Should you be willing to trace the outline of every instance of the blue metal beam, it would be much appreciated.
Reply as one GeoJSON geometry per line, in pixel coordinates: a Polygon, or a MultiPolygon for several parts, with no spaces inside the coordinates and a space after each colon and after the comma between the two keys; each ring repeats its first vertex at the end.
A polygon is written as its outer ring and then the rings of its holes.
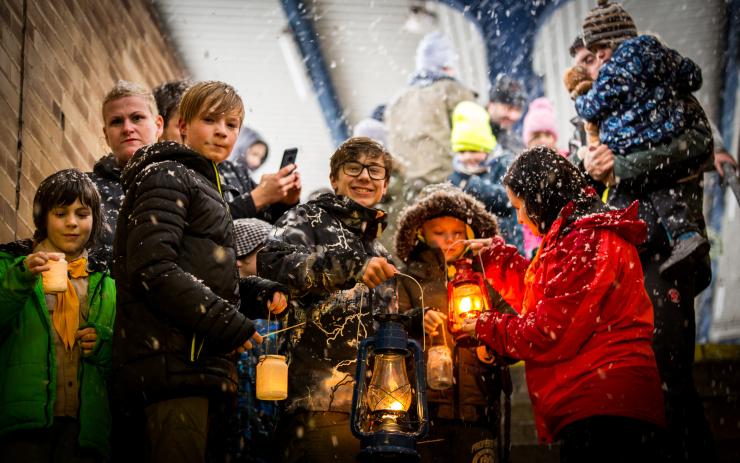
{"type": "Polygon", "coordinates": [[[438,0],[441,2],[460,11],[480,29],[486,48],[489,71],[489,81],[493,83],[497,75],[501,73],[515,77],[523,81],[530,97],[542,95],[542,81],[534,72],[532,66],[532,54],[537,30],[549,15],[568,0],[438,0]]]}
{"type": "Polygon", "coordinates": [[[307,71],[320,105],[326,123],[330,130],[334,144],[338,145],[350,136],[347,124],[329,73],[319,46],[319,39],[314,29],[312,21],[309,16],[307,6],[304,2],[296,0],[280,0],[297,45],[305,63],[307,71]]]}
{"type": "MultiPolygon", "coordinates": [[[[727,39],[727,44],[725,58],[724,83],[722,91],[721,106],[721,114],[720,129],[723,136],[723,140],[728,150],[731,149],[732,141],[740,136],[734,122],[735,112],[737,103],[736,98],[739,84],[740,64],[740,0],[731,0],[727,5],[727,12],[728,22],[726,35],[727,39]]],[[[736,157],[739,153],[733,153],[736,157]]]]}

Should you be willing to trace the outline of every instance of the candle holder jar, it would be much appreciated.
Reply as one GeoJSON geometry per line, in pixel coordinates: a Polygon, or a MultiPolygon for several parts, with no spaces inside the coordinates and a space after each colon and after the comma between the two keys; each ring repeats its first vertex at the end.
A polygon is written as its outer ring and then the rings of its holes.
{"type": "Polygon", "coordinates": [[[59,260],[48,259],[47,263],[49,270],[42,272],[42,282],[44,293],[58,293],[67,291],[68,273],[68,264],[63,253],[48,253],[58,256],[59,260]]]}
{"type": "Polygon", "coordinates": [[[453,367],[451,351],[447,345],[437,345],[429,348],[427,360],[427,381],[429,388],[437,390],[444,390],[453,386],[453,367]]]}
{"type": "Polygon", "coordinates": [[[269,400],[274,401],[287,399],[288,387],[288,367],[285,356],[281,355],[262,355],[259,358],[256,368],[256,398],[260,400],[269,400]]]}

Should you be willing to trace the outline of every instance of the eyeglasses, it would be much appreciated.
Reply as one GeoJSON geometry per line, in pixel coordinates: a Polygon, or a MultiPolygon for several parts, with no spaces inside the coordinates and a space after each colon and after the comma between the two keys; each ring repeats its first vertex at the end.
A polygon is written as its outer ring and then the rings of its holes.
{"type": "Polygon", "coordinates": [[[367,169],[369,177],[374,180],[385,180],[387,172],[385,166],[373,165],[366,165],[358,162],[350,161],[342,164],[342,171],[347,175],[353,177],[359,177],[364,169],[367,169]]]}

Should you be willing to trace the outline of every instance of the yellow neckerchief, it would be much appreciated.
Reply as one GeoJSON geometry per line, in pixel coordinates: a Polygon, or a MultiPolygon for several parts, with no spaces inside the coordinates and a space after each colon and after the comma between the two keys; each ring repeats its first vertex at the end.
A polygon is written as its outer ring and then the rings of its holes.
{"type": "Polygon", "coordinates": [[[76,333],[79,327],[80,305],[78,296],[71,282],[71,278],[83,278],[88,276],[87,267],[87,259],[84,257],[80,257],[68,263],[68,271],[67,288],[65,292],[57,294],[57,298],[56,307],[53,313],[52,318],[53,326],[60,337],[66,349],[71,350],[75,343],[76,337],[76,333]]]}

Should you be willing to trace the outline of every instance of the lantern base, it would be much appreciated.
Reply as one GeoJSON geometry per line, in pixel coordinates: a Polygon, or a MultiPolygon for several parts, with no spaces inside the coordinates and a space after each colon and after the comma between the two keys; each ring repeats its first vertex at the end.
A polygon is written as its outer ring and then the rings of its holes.
{"type": "Polygon", "coordinates": [[[420,457],[416,449],[415,439],[413,437],[392,433],[380,431],[375,433],[371,436],[361,438],[361,443],[362,449],[356,459],[361,463],[389,462],[396,463],[416,463],[420,461],[420,457]]]}

